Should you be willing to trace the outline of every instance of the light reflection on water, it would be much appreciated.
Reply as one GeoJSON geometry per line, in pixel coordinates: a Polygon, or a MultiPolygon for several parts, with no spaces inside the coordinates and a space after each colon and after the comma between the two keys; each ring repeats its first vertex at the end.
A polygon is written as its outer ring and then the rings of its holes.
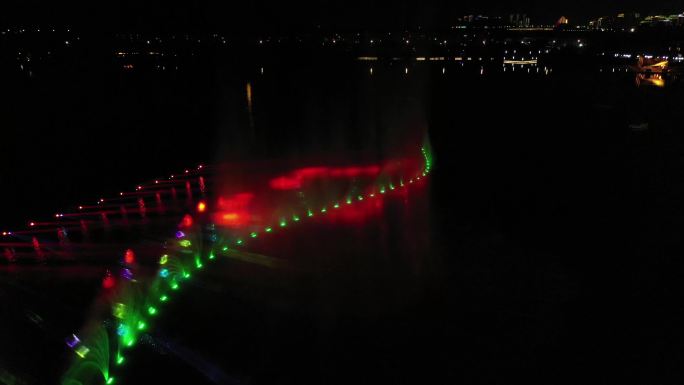
{"type": "Polygon", "coordinates": [[[659,88],[664,88],[666,85],[666,80],[664,76],[660,74],[651,74],[637,73],[635,80],[637,87],[644,86],[653,86],[659,88]]]}
{"type": "MultiPolygon", "coordinates": [[[[438,67],[434,67],[434,72],[439,71],[442,75],[451,74],[460,74],[464,76],[477,73],[481,78],[502,73],[514,74],[539,75],[549,76],[554,70],[553,66],[541,64],[536,60],[521,61],[504,60],[502,65],[480,64],[476,62],[467,64],[460,60],[453,67],[454,71],[448,71],[451,66],[442,64],[438,67]]],[[[626,65],[601,65],[592,69],[580,68],[571,69],[570,71],[579,72],[599,72],[605,79],[610,75],[619,75],[634,74],[634,81],[637,87],[648,87],[665,88],[678,83],[679,77],[678,71],[665,74],[637,72],[633,67],[626,65]]],[[[433,71],[432,67],[422,67],[430,64],[419,59],[418,64],[407,65],[402,68],[403,75],[407,75],[433,71]]],[[[387,67],[367,67],[370,75],[385,73],[391,73],[395,71],[390,63],[387,67]]]]}

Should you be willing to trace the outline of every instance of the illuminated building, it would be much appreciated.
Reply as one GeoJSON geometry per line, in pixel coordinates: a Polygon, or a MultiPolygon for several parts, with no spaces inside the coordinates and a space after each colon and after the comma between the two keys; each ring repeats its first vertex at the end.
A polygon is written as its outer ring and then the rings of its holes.
{"type": "Polygon", "coordinates": [[[613,16],[603,16],[589,22],[590,28],[603,31],[629,31],[639,25],[642,16],[638,13],[632,12],[629,13],[623,12],[613,16]]]}
{"type": "Polygon", "coordinates": [[[570,22],[569,21],[565,16],[561,16],[557,22],[555,23],[556,27],[558,27],[566,25],[570,22]]]}

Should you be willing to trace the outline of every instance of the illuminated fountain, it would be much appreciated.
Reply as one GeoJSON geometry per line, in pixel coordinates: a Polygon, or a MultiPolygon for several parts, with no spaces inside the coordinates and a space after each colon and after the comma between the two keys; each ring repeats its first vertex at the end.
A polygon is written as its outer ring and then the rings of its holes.
{"type": "Polygon", "coordinates": [[[168,241],[166,250],[159,258],[157,272],[152,276],[133,278],[136,260],[135,252],[130,249],[124,251],[122,275],[117,280],[111,272],[103,280],[104,297],[112,312],[97,314],[90,324],[109,325],[108,333],[118,336],[112,344],[104,327],[94,333],[80,332],[84,336],[78,356],[64,378],[64,384],[97,383],[97,378],[112,384],[115,378],[109,365],[122,366],[126,361],[126,351],[135,347],[143,334],[153,327],[154,321],[185,282],[206,268],[220,256],[271,267],[279,263],[276,259],[247,252],[249,245],[273,234],[282,232],[301,223],[328,219],[334,221],[357,221],[381,207],[385,196],[403,193],[430,175],[433,160],[427,142],[420,151],[420,161],[411,158],[391,160],[382,165],[324,166],[298,168],[267,179],[268,193],[258,195],[253,193],[230,193],[235,183],[216,186],[221,193],[211,202],[199,201],[194,207],[197,216],[186,214],[180,222],[174,238],[168,241]],[[107,347],[109,355],[101,353],[107,347]]]}

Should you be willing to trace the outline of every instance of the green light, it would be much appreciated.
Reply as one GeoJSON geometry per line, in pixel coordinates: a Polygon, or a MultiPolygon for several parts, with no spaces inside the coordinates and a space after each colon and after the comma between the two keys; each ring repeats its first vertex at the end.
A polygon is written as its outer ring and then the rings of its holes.
{"type": "Polygon", "coordinates": [[[293,215],[292,218],[292,219],[294,222],[298,222],[300,219],[297,215],[293,215]]]}
{"type": "Polygon", "coordinates": [[[116,303],[113,308],[113,315],[118,318],[121,319],[125,318],[126,312],[126,306],[122,303],[116,303]]]}
{"type": "Polygon", "coordinates": [[[146,323],[143,321],[138,321],[137,328],[139,330],[144,330],[146,327],[146,323]]]}
{"type": "Polygon", "coordinates": [[[361,195],[360,195],[356,198],[360,201],[363,201],[364,197],[361,195]]]}
{"type": "Polygon", "coordinates": [[[310,209],[308,210],[307,211],[307,216],[310,217],[314,216],[314,214],[310,209]]]}
{"type": "Polygon", "coordinates": [[[256,238],[258,235],[258,233],[257,232],[254,232],[250,233],[250,235],[252,238],[256,238]]]}
{"type": "Polygon", "coordinates": [[[212,260],[215,259],[215,255],[213,251],[212,250],[209,254],[208,259],[212,260]]]}
{"type": "Polygon", "coordinates": [[[243,244],[243,240],[242,239],[238,239],[236,242],[236,244],[240,245],[243,244]]]}
{"type": "Polygon", "coordinates": [[[174,282],[171,285],[171,289],[174,290],[178,290],[179,288],[179,287],[178,283],[174,282]]]}
{"type": "Polygon", "coordinates": [[[201,269],[203,266],[202,262],[198,259],[197,261],[196,259],[196,265],[197,269],[201,269]]]}
{"type": "Polygon", "coordinates": [[[384,194],[386,191],[385,187],[383,186],[381,186],[380,191],[381,194],[384,194]]]}
{"type": "Polygon", "coordinates": [[[389,186],[390,190],[394,190],[395,188],[393,184],[390,184],[389,186]]]}
{"type": "Polygon", "coordinates": [[[85,346],[81,345],[75,351],[78,356],[82,358],[85,358],[88,353],[91,350],[85,346]]]}
{"type": "Polygon", "coordinates": [[[183,272],[183,276],[185,279],[189,279],[190,277],[190,273],[188,272],[183,272]]]}
{"type": "Polygon", "coordinates": [[[184,247],[188,247],[192,245],[192,243],[188,240],[182,240],[179,242],[180,246],[184,247]]]}
{"type": "Polygon", "coordinates": [[[404,187],[404,183],[402,178],[400,181],[400,186],[403,187],[404,187]]]}
{"type": "Polygon", "coordinates": [[[339,203],[335,203],[333,207],[336,209],[340,207],[339,203]]]}
{"type": "Polygon", "coordinates": [[[222,249],[222,251],[228,251],[228,246],[224,246],[222,249]]]}
{"type": "Polygon", "coordinates": [[[132,347],[134,345],[135,341],[134,339],[131,339],[127,341],[126,346],[128,347],[132,347]]]}
{"type": "Polygon", "coordinates": [[[269,233],[272,232],[272,228],[270,227],[266,227],[265,230],[265,232],[269,233]]]}
{"type": "Polygon", "coordinates": [[[119,365],[123,364],[124,360],[124,357],[120,355],[119,354],[116,361],[117,365],[119,365]]]}
{"type": "Polygon", "coordinates": [[[149,315],[155,315],[157,313],[157,309],[155,307],[151,306],[147,308],[149,315]]]}
{"type": "Polygon", "coordinates": [[[287,226],[287,222],[283,219],[281,219],[279,223],[280,227],[285,227],[287,226]]]}
{"type": "Polygon", "coordinates": [[[325,208],[323,208],[319,211],[321,211],[321,213],[326,213],[327,212],[327,208],[323,207],[325,208]]]}
{"type": "Polygon", "coordinates": [[[159,264],[160,263],[162,265],[166,264],[168,261],[168,254],[167,256],[166,254],[161,256],[159,264]]]}
{"type": "Polygon", "coordinates": [[[163,302],[164,302],[168,301],[168,297],[167,295],[163,295],[160,297],[160,301],[163,302]]]}
{"type": "Polygon", "coordinates": [[[114,382],[114,377],[109,377],[106,382],[106,384],[113,384],[114,382]]]}

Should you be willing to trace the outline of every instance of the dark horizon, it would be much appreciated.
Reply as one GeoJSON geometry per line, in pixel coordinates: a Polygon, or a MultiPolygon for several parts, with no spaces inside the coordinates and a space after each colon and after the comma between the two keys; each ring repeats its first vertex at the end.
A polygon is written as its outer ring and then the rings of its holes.
{"type": "Polygon", "coordinates": [[[597,3],[589,0],[567,1],[559,3],[553,3],[529,0],[506,4],[494,0],[466,1],[455,3],[433,0],[418,4],[404,0],[399,2],[359,1],[354,2],[335,0],[319,1],[315,7],[309,4],[273,3],[264,1],[234,4],[218,4],[198,3],[170,6],[166,3],[158,1],[145,3],[131,2],[110,3],[96,2],[72,2],[65,4],[46,4],[33,0],[21,4],[13,3],[5,5],[0,20],[0,25],[27,25],[44,24],[69,25],[87,30],[124,31],[140,30],[177,31],[199,31],[238,32],[242,31],[287,32],[312,30],[318,27],[330,29],[365,29],[376,30],[406,28],[438,28],[452,25],[460,17],[471,14],[475,15],[504,16],[514,13],[526,14],[530,17],[533,24],[552,24],[563,15],[569,18],[571,24],[582,24],[593,18],[625,12],[638,12],[643,15],[680,13],[684,10],[684,6],[673,0],[666,0],[654,5],[632,0],[597,3]]]}

